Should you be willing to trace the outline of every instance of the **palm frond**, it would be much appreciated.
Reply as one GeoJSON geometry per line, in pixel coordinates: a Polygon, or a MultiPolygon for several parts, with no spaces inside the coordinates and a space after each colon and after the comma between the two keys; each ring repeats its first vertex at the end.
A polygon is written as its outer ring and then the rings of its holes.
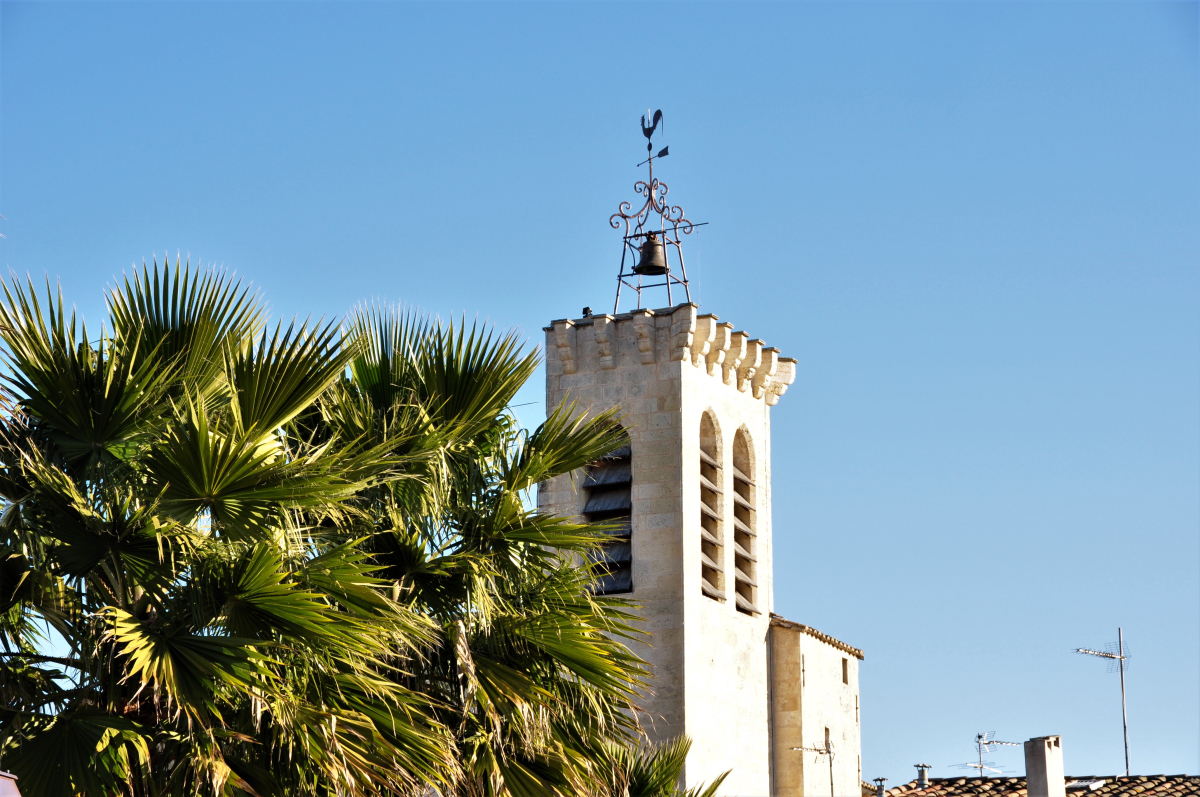
{"type": "Polygon", "coordinates": [[[532,375],[538,364],[537,352],[522,353],[520,341],[515,332],[499,333],[490,328],[472,324],[468,327],[464,318],[458,325],[435,323],[416,352],[418,386],[423,403],[431,414],[443,424],[452,424],[468,437],[476,436],[502,414],[518,390],[532,375]]]}
{"type": "Polygon", "coordinates": [[[11,285],[3,283],[4,301],[0,303],[0,336],[5,342],[12,375],[8,378],[22,406],[44,423],[67,463],[91,466],[128,455],[128,448],[145,437],[159,420],[154,408],[176,377],[174,363],[155,360],[153,351],[147,352],[138,330],[134,329],[128,339],[114,339],[103,333],[95,346],[88,342],[87,328],[64,308],[61,293],[55,298],[47,287],[47,307],[43,310],[30,281],[25,287],[16,281],[11,285]]]}
{"type": "Polygon", "coordinates": [[[311,404],[332,384],[341,377],[355,355],[352,348],[339,348],[340,337],[334,324],[310,328],[306,325],[284,327],[280,324],[269,338],[265,332],[252,350],[244,349],[227,353],[227,367],[232,396],[230,406],[236,432],[243,434],[256,432],[261,439],[268,439],[311,404]]]}
{"type": "Polygon", "coordinates": [[[22,790],[29,795],[119,795],[131,777],[133,768],[146,765],[149,754],[145,730],[129,720],[111,716],[93,709],[83,708],[61,713],[53,717],[28,718],[21,725],[19,742],[11,738],[5,740],[4,766],[18,777],[22,790]]]}
{"type": "Polygon", "coordinates": [[[288,461],[272,446],[264,446],[257,425],[242,433],[215,428],[206,409],[197,401],[188,400],[178,409],[180,418],[160,440],[146,460],[151,485],[160,495],[163,510],[182,523],[192,523],[204,513],[210,513],[215,531],[240,537],[258,534],[268,524],[277,520],[280,509],[301,507],[330,510],[368,484],[344,473],[339,457],[322,449],[288,461]]]}
{"type": "Polygon", "coordinates": [[[152,272],[144,263],[140,273],[135,271],[132,282],[127,275],[121,285],[108,293],[106,300],[115,337],[122,340],[142,339],[139,360],[179,363],[182,380],[193,393],[207,394],[223,377],[222,369],[225,353],[247,349],[264,324],[265,312],[257,296],[239,282],[216,270],[193,270],[189,262],[181,268],[178,257],[173,270],[165,259],[161,271],[155,259],[152,272]]]}

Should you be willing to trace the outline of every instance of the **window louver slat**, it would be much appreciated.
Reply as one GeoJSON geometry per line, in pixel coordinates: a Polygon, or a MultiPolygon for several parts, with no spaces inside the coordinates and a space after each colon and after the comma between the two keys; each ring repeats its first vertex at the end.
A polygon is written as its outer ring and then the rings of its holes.
{"type": "Polygon", "coordinates": [[[741,532],[751,536],[756,536],[755,532],[735,515],[733,521],[736,529],[741,532]]]}
{"type": "Polygon", "coordinates": [[[583,510],[585,514],[604,512],[618,510],[631,510],[631,497],[628,489],[618,489],[614,490],[600,491],[591,493],[583,510]]]}
{"type": "Polygon", "coordinates": [[[601,577],[598,582],[596,591],[600,594],[616,594],[628,592],[632,591],[632,575],[631,571],[628,567],[624,567],[601,577]]]}
{"type": "Polygon", "coordinates": [[[588,467],[582,485],[587,495],[582,514],[612,540],[602,545],[591,557],[597,564],[598,578],[592,589],[598,594],[616,594],[632,592],[632,495],[632,461],[631,446],[625,445],[613,451],[588,467]]]}
{"type": "Polygon", "coordinates": [[[756,607],[739,593],[735,592],[735,599],[738,607],[744,611],[754,614],[760,614],[756,607]]]}
{"type": "Polygon", "coordinates": [[[632,480],[632,469],[630,463],[616,463],[596,468],[589,473],[582,486],[588,488],[603,486],[610,486],[630,484],[632,480]]]}

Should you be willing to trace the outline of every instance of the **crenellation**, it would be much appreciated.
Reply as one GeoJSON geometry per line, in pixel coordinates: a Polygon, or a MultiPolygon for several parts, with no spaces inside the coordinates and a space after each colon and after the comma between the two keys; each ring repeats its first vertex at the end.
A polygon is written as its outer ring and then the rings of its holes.
{"type": "Polygon", "coordinates": [[[697,325],[696,305],[692,304],[679,305],[672,314],[670,331],[671,339],[671,349],[669,355],[670,361],[682,361],[687,359],[690,352],[697,325]]]}
{"type": "MultiPolygon", "coordinates": [[[[739,392],[746,392],[749,388],[753,377],[761,363],[763,341],[756,339],[745,339],[745,353],[738,367],[736,387],[739,392]]],[[[744,335],[746,333],[734,333],[744,335]]]]}
{"type": "Polygon", "coordinates": [[[705,359],[706,374],[713,376],[721,368],[731,344],[732,338],[733,325],[726,322],[715,324],[714,335],[705,359]]]}
{"type": "Polygon", "coordinates": [[[596,343],[598,360],[602,369],[611,369],[615,367],[614,356],[619,338],[614,332],[615,323],[612,315],[593,316],[593,336],[596,343]]]}
{"type": "MultiPolygon", "coordinates": [[[[689,303],[672,307],[554,321],[546,330],[547,407],[574,400],[580,413],[595,414],[616,407],[631,442],[631,598],[650,636],[632,647],[650,666],[653,677],[643,705],[643,722],[652,740],[661,741],[685,733],[695,740],[683,777],[688,787],[732,769],[725,791],[745,797],[763,797],[771,791],[770,726],[772,713],[767,641],[772,607],[769,412],[796,377],[797,361],[689,303]],[[719,564],[722,597],[701,589],[713,571],[711,563],[719,564]],[[700,502],[721,518],[715,524],[705,521],[700,502]],[[734,484],[734,464],[753,484],[734,484]],[[719,465],[702,466],[701,450],[719,465]]],[[[563,475],[538,490],[541,510],[580,519],[588,493],[563,475]]]]}
{"type": "Polygon", "coordinates": [[[554,341],[557,348],[562,369],[564,374],[574,374],[576,370],[575,352],[576,348],[576,334],[575,323],[570,320],[558,320],[553,322],[554,341]]]}
{"type": "Polygon", "coordinates": [[[748,336],[746,332],[731,332],[731,342],[722,365],[722,376],[724,385],[736,386],[736,381],[738,370],[746,356],[748,336]]]}
{"type": "Polygon", "coordinates": [[[760,363],[751,380],[753,395],[756,399],[762,399],[768,383],[775,374],[777,369],[779,350],[773,347],[766,347],[761,349],[760,363]]]}
{"type": "Polygon", "coordinates": [[[691,359],[694,366],[699,367],[701,363],[706,361],[707,355],[715,339],[718,320],[717,316],[710,314],[696,316],[696,329],[691,346],[691,359]]]}
{"type": "Polygon", "coordinates": [[[649,310],[637,310],[632,315],[632,319],[636,336],[641,364],[649,364],[654,362],[654,350],[655,342],[653,313],[649,310]]]}
{"type": "Polygon", "coordinates": [[[796,377],[798,361],[792,358],[786,358],[780,357],[778,361],[778,368],[775,378],[771,381],[766,394],[766,403],[770,406],[774,406],[794,381],[796,377]]]}

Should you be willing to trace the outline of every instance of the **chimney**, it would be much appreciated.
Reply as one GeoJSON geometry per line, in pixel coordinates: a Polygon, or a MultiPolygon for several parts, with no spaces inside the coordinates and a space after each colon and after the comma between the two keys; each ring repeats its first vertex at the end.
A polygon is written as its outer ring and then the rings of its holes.
{"type": "Polygon", "coordinates": [[[21,794],[17,787],[16,782],[17,778],[13,775],[5,772],[0,772],[0,797],[21,797],[21,794]]]}
{"type": "Polygon", "coordinates": [[[1024,743],[1025,761],[1028,797],[1066,797],[1062,748],[1060,736],[1035,737],[1024,743]]]}
{"type": "Polygon", "coordinates": [[[888,779],[886,778],[876,778],[872,781],[876,784],[876,797],[884,797],[886,791],[885,784],[888,779]]]}
{"type": "Polygon", "coordinates": [[[916,788],[921,789],[929,788],[929,783],[928,772],[931,767],[927,764],[918,764],[914,766],[918,769],[916,784],[916,788]]]}

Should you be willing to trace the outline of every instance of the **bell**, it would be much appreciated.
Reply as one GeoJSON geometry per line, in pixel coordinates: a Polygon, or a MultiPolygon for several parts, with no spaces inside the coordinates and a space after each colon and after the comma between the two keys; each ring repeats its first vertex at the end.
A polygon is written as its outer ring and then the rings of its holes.
{"type": "Polygon", "coordinates": [[[666,263],[663,243],[658,239],[654,233],[650,233],[641,245],[640,252],[640,261],[633,269],[634,273],[653,276],[666,274],[668,269],[666,263]]]}

